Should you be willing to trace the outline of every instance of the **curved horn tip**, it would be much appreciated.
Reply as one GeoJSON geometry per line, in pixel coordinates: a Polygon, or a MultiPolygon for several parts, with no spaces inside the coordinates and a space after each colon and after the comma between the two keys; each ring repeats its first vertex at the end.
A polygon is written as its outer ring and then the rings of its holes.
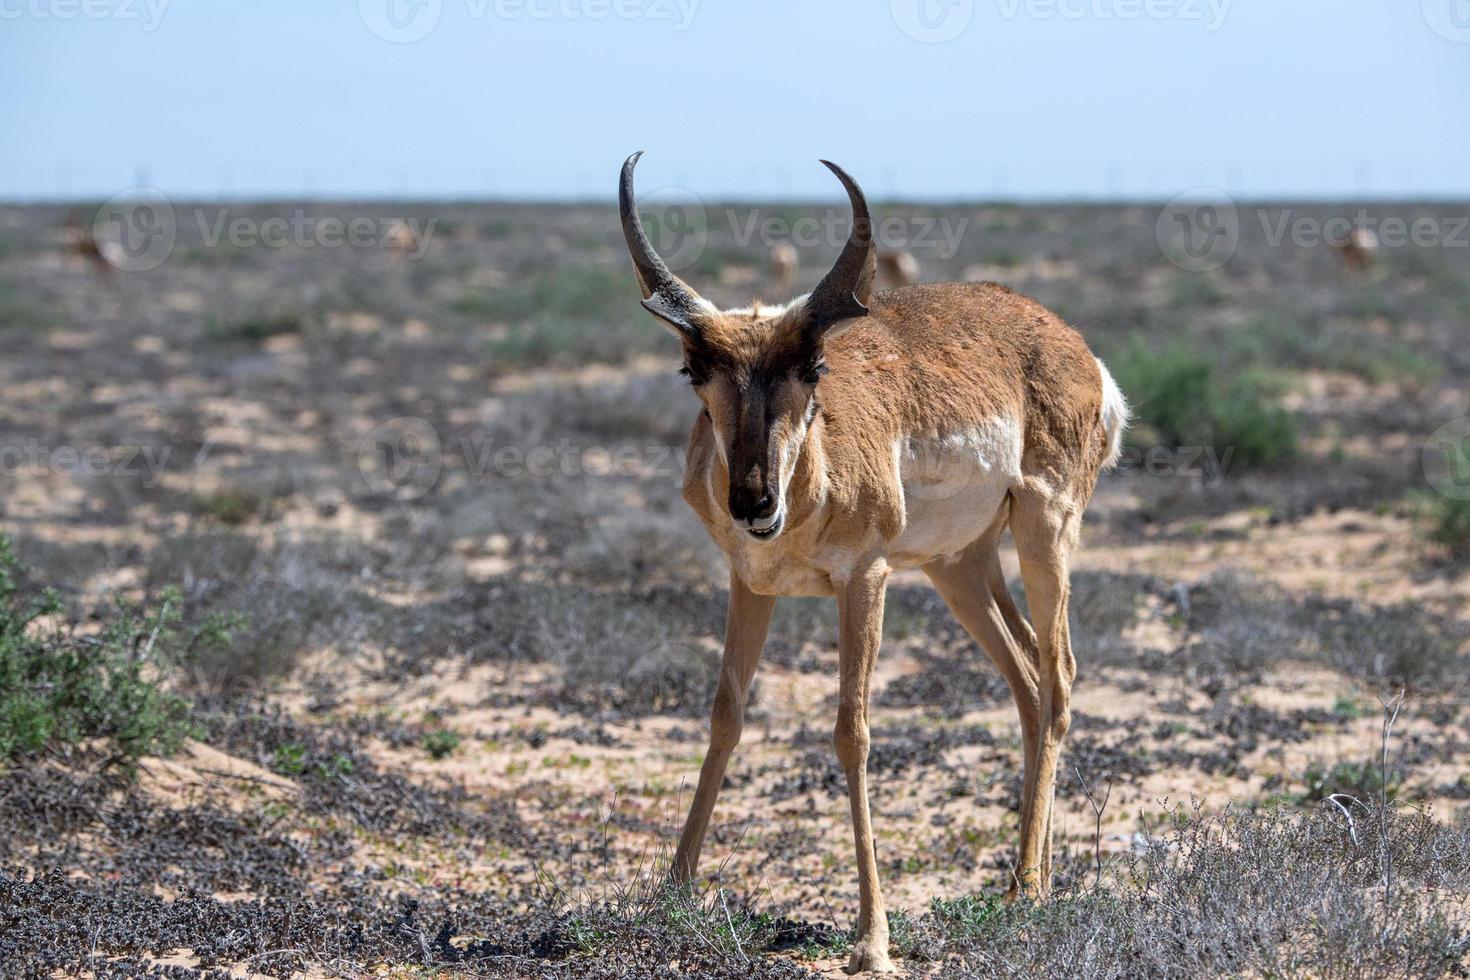
{"type": "Polygon", "coordinates": [[[841,178],[848,178],[846,171],[839,165],[829,160],[823,159],[818,159],[820,163],[841,178]]]}
{"type": "Polygon", "coordinates": [[[856,180],[837,164],[827,160],[818,161],[828,168],[840,181],[855,206],[860,203],[865,210],[867,206],[866,197],[856,180]]]}
{"type": "Polygon", "coordinates": [[[645,151],[640,150],[631,154],[625,161],[621,169],[621,176],[624,183],[627,184],[631,182],[635,166],[645,151]]]}

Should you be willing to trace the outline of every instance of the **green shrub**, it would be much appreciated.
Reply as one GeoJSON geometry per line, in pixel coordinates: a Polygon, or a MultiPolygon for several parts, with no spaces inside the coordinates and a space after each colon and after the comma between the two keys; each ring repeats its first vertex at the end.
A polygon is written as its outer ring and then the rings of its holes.
{"type": "Polygon", "coordinates": [[[449,729],[435,729],[425,733],[422,738],[422,744],[426,751],[435,759],[442,759],[451,755],[460,744],[461,739],[458,733],[449,729]]]}
{"type": "Polygon", "coordinates": [[[1355,720],[1368,716],[1370,712],[1359,699],[1346,695],[1340,695],[1335,700],[1331,712],[1340,719],[1348,721],[1355,720]]]}
{"type": "Polygon", "coordinates": [[[930,900],[930,913],[934,919],[943,923],[950,934],[965,934],[980,935],[1004,913],[1004,906],[997,896],[975,896],[971,895],[947,899],[936,897],[930,900]]]}
{"type": "Polygon", "coordinates": [[[115,761],[129,763],[146,754],[169,754],[192,730],[187,702],[159,686],[168,663],[166,651],[174,645],[179,614],[176,594],[167,594],[155,610],[147,611],[119,604],[99,635],[82,637],[58,627],[43,629],[38,621],[59,611],[59,599],[49,591],[30,601],[22,596],[19,583],[22,570],[8,538],[0,534],[0,759],[10,760],[50,748],[100,738],[115,761]]]}
{"type": "Polygon", "coordinates": [[[1315,765],[1309,767],[1304,774],[1305,791],[1300,798],[1306,802],[1320,801],[1335,794],[1344,794],[1364,802],[1377,801],[1381,799],[1395,800],[1402,782],[1394,771],[1388,771],[1386,781],[1384,771],[1380,764],[1371,761],[1362,763],[1350,762],[1339,762],[1327,769],[1315,765]]]}
{"type": "Polygon", "coordinates": [[[1457,555],[1470,555],[1470,499],[1460,499],[1448,497],[1437,497],[1432,503],[1430,509],[1431,527],[1430,531],[1432,539],[1447,546],[1457,555]]]}
{"type": "Polygon", "coordinates": [[[192,499],[192,507],[197,513],[231,527],[238,527],[257,517],[264,516],[270,508],[270,499],[267,494],[250,488],[236,487],[227,487],[212,492],[195,494],[192,499]]]}
{"type": "Polygon", "coordinates": [[[305,327],[300,316],[289,314],[272,315],[254,315],[231,321],[222,321],[211,315],[205,319],[204,334],[206,339],[218,341],[237,341],[259,343],[276,336],[301,333],[305,327]]]}
{"type": "MultiPolygon", "coordinates": [[[[1430,526],[1430,535],[1432,539],[1447,546],[1457,555],[1470,555],[1470,499],[1458,498],[1443,494],[1425,498],[1430,526]]],[[[1447,439],[1443,441],[1449,472],[1459,478],[1470,473],[1470,448],[1459,440],[1447,439]]]]}
{"type": "Polygon", "coordinates": [[[1221,459],[1227,451],[1232,465],[1261,466],[1291,458],[1297,450],[1296,422],[1293,416],[1277,403],[1277,394],[1268,378],[1247,372],[1225,380],[1217,373],[1215,361],[1180,344],[1155,352],[1136,340],[1113,365],[1120,386],[1129,398],[1135,412],[1131,440],[1136,447],[1213,447],[1221,459]]]}

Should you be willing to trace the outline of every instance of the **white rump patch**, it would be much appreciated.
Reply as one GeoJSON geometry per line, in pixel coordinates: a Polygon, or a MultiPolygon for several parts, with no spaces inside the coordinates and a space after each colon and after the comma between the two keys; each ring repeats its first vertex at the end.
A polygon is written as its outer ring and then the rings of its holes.
{"type": "Polygon", "coordinates": [[[1130,411],[1126,400],[1104,363],[1099,359],[1095,359],[1101,374],[1102,388],[1101,422],[1108,439],[1108,449],[1102,465],[1105,470],[1116,465],[1121,453],[1122,440],[1128,424],[1130,411]]]}

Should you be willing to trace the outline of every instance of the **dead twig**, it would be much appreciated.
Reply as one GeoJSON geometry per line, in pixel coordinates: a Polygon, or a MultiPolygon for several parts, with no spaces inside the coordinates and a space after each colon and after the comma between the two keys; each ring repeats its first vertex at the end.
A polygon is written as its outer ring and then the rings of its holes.
{"type": "Polygon", "coordinates": [[[1401,690],[1388,701],[1380,699],[1383,709],[1383,722],[1381,740],[1380,769],[1380,803],[1378,815],[1380,860],[1383,871],[1384,902],[1391,900],[1393,881],[1392,853],[1388,843],[1387,817],[1388,805],[1388,755],[1393,729],[1405,699],[1405,691],[1401,690]]]}
{"type": "Polygon", "coordinates": [[[1100,887],[1102,869],[1101,852],[1101,831],[1103,814],[1109,801],[1114,779],[1113,774],[1109,772],[1107,787],[1101,803],[1097,801],[1079,769],[1074,766],[1074,772],[1094,813],[1095,824],[1094,831],[1094,854],[1095,872],[1094,891],[1100,887]]]}
{"type": "Polygon", "coordinates": [[[1355,847],[1360,846],[1359,839],[1356,830],[1355,822],[1348,808],[1340,802],[1339,796],[1350,800],[1366,810],[1362,803],[1355,798],[1345,794],[1338,793],[1327,796],[1324,800],[1339,808],[1347,822],[1350,838],[1355,847]]]}

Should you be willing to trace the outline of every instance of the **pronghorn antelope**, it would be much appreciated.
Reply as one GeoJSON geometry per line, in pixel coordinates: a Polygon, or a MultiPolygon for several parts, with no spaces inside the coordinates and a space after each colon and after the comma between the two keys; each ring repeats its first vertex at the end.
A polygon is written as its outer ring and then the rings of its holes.
{"type": "Polygon", "coordinates": [[[392,255],[396,258],[408,257],[418,252],[420,245],[420,238],[410,223],[400,218],[391,221],[384,236],[384,242],[391,251],[392,255]]]}
{"type": "Polygon", "coordinates": [[[799,261],[797,250],[789,243],[782,242],[774,245],[769,249],[768,260],[773,287],[783,294],[791,287],[795,280],[799,261]]]}
{"type": "Polygon", "coordinates": [[[894,569],[920,568],[1007,679],[1018,707],[1025,755],[1019,852],[1010,894],[1045,895],[1050,885],[1052,800],[1060,746],[1069,724],[1069,697],[1075,669],[1068,633],[1069,560],[1098,472],[1116,460],[1128,411],[1120,391],[1078,334],[1040,305],[994,284],[930,284],[874,293],[876,259],[870,212],[860,188],[839,166],[823,162],[845,186],[854,215],[853,229],[834,267],[812,292],[785,305],[718,310],[672,273],[652,248],[634,206],[635,153],[623,165],[620,188],[621,222],[645,306],[682,341],[685,372],[704,406],[691,435],[684,495],[728,558],[731,572],[723,667],[712,711],[710,742],[671,871],[676,881],[692,878],[727,762],[741,735],[744,707],[778,595],[834,596],[839,612],[839,697],[833,744],[846,776],[855,838],[861,912],[848,970],[889,970],[888,925],[878,879],[866,781],[871,677],[880,641],[886,581],[894,569]],[[1014,540],[1035,629],[1021,615],[1007,591],[996,546],[1008,526],[1014,540]]]}
{"type": "Polygon", "coordinates": [[[1355,227],[1345,235],[1331,242],[1331,246],[1338,254],[1340,262],[1346,267],[1355,272],[1362,273],[1368,271],[1374,263],[1378,246],[1378,238],[1371,229],[1355,227]]]}
{"type": "Polygon", "coordinates": [[[84,224],[76,212],[67,214],[63,232],[63,248],[67,253],[84,258],[105,275],[113,274],[116,268],[112,258],[107,254],[109,249],[117,249],[115,243],[98,243],[92,225],[84,224]]]}
{"type": "Polygon", "coordinates": [[[891,289],[915,284],[919,281],[921,273],[917,259],[910,252],[903,250],[881,251],[878,256],[878,268],[877,281],[880,286],[891,289]]]}

